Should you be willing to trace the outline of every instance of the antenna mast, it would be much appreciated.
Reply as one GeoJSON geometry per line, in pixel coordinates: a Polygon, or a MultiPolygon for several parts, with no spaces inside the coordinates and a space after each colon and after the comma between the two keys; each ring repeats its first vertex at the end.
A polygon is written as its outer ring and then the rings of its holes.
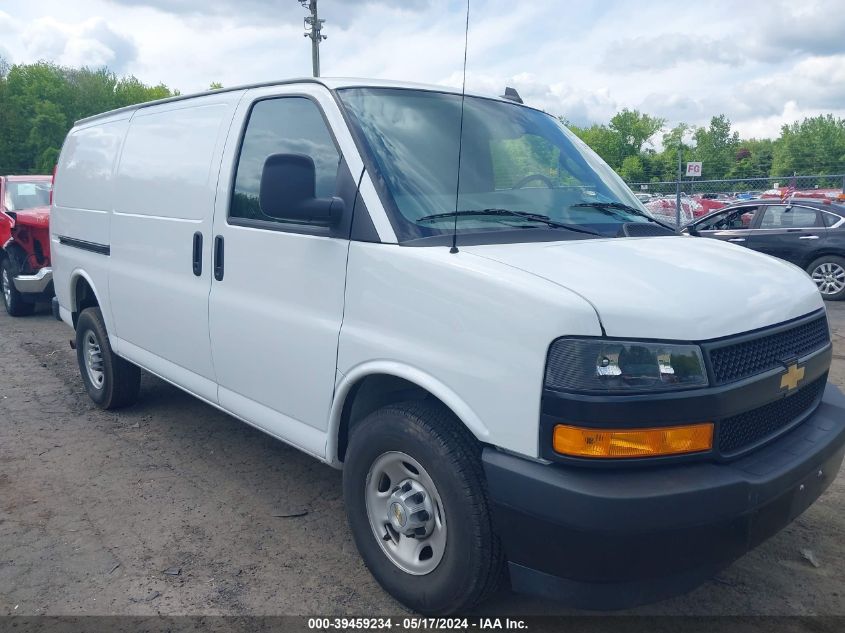
{"type": "Polygon", "coordinates": [[[319,43],[328,38],[322,34],[322,26],[325,20],[318,18],[317,4],[317,0],[298,0],[302,6],[310,11],[311,15],[304,18],[305,27],[306,31],[304,36],[311,39],[312,53],[312,68],[314,77],[320,77],[320,72],[319,43]]]}
{"type": "Polygon", "coordinates": [[[457,228],[460,185],[461,164],[464,111],[465,94],[468,40],[468,33],[470,9],[470,0],[467,0],[466,20],[465,29],[465,44],[463,66],[460,121],[459,132],[459,142],[457,168],[457,177],[454,220],[452,245],[449,253],[455,254],[459,252],[457,246],[457,228]]]}

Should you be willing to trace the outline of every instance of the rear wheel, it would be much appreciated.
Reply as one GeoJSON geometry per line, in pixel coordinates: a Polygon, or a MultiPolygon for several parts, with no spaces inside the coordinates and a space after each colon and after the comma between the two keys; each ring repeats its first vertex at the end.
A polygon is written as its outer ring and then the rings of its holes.
{"type": "Polygon", "coordinates": [[[369,570],[386,591],[409,608],[424,614],[441,615],[464,611],[482,600],[497,587],[503,568],[503,556],[498,538],[493,530],[480,456],[480,446],[443,405],[426,402],[409,402],[385,407],[373,413],[352,429],[343,476],[344,499],[354,540],[369,570]]]}
{"type": "Polygon", "coordinates": [[[15,288],[13,280],[19,273],[18,268],[10,256],[2,257],[2,262],[0,262],[0,289],[2,289],[3,300],[6,311],[10,316],[17,317],[31,315],[34,311],[35,307],[34,303],[25,301],[23,295],[15,288]]]}
{"type": "Polygon", "coordinates": [[[76,330],[76,348],[79,367],[86,390],[93,401],[102,409],[115,409],[133,404],[138,398],[140,387],[140,368],[113,354],[100,308],[92,307],[84,310],[78,318],[76,330]]]}
{"type": "Polygon", "coordinates": [[[845,298],[845,258],[831,255],[820,257],[811,263],[807,270],[813,280],[816,284],[823,298],[829,300],[841,300],[845,298]]]}

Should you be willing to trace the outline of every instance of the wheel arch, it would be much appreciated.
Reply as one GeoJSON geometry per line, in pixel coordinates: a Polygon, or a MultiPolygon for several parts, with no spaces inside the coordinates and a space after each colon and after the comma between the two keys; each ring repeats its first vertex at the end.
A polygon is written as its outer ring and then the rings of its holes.
{"type": "Polygon", "coordinates": [[[808,269],[812,263],[821,258],[831,256],[845,259],[845,253],[840,249],[832,247],[822,247],[806,256],[802,267],[809,273],[808,269]]]}
{"type": "Polygon", "coordinates": [[[71,274],[70,283],[70,294],[72,319],[74,328],[76,327],[79,315],[85,309],[91,307],[102,307],[101,303],[93,281],[86,271],[78,269],[71,274]]]}
{"type": "Polygon", "coordinates": [[[329,422],[326,451],[326,461],[334,467],[341,468],[344,460],[349,431],[359,421],[377,409],[396,402],[433,397],[451,412],[475,438],[482,442],[489,441],[489,430],[468,404],[446,385],[432,376],[416,368],[392,361],[374,361],[357,366],[343,376],[336,389],[329,422]]]}

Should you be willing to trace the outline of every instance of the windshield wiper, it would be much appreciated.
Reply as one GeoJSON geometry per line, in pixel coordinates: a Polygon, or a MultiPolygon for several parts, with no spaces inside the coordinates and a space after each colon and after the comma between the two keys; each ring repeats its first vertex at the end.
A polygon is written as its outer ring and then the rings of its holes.
{"type": "Polygon", "coordinates": [[[415,221],[426,221],[435,220],[453,217],[478,216],[505,216],[516,217],[532,221],[544,223],[549,226],[556,228],[561,228],[572,231],[597,236],[602,236],[600,233],[575,225],[558,221],[542,214],[509,210],[509,209],[492,208],[480,210],[463,210],[455,212],[438,213],[421,217],[415,221]]]}
{"type": "Polygon", "coordinates": [[[635,207],[621,203],[607,201],[609,202],[588,202],[571,205],[572,208],[595,208],[602,211],[606,211],[619,218],[619,214],[612,213],[613,209],[624,211],[643,218],[673,231],[676,230],[672,227],[657,220],[648,214],[635,207]]]}

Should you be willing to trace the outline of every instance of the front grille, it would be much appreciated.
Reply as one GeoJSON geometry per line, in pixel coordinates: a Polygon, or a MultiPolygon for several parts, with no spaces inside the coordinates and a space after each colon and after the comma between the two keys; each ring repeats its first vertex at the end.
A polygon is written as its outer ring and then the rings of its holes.
{"type": "Polygon", "coordinates": [[[798,418],[809,411],[817,402],[825,387],[827,375],[821,377],[799,389],[796,393],[752,410],[724,419],[720,422],[718,436],[720,453],[727,455],[735,454],[753,446],[768,438],[773,437],[788,427],[798,418]]]}
{"type": "Polygon", "coordinates": [[[772,334],[761,333],[760,337],[711,349],[709,355],[716,384],[723,384],[735,381],[782,366],[785,359],[800,357],[822,348],[830,341],[830,337],[826,317],[823,315],[818,318],[772,334]]]}

